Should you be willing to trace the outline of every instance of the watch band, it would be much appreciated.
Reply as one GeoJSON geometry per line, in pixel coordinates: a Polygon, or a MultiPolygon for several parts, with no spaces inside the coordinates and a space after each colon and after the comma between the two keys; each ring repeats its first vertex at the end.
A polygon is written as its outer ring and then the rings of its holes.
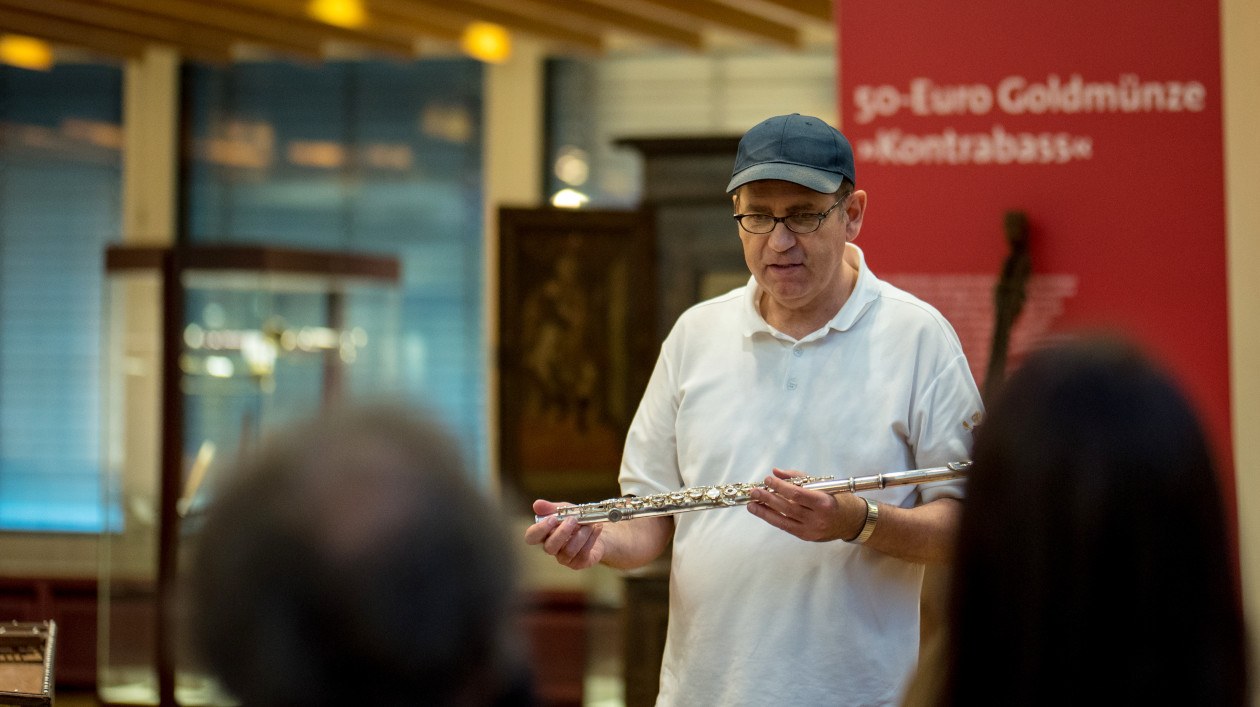
{"type": "Polygon", "coordinates": [[[867,510],[865,521],[857,537],[849,541],[854,544],[862,544],[866,542],[874,532],[879,513],[877,504],[873,501],[864,497],[861,499],[866,502],[867,510]]]}

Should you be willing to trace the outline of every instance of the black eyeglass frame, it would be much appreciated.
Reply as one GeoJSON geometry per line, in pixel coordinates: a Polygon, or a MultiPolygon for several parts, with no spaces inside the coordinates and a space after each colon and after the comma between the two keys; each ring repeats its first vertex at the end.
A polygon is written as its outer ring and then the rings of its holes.
{"type": "Polygon", "coordinates": [[[775,217],[768,214],[736,214],[732,217],[745,232],[755,235],[763,235],[773,232],[778,223],[782,223],[792,233],[802,235],[812,233],[818,230],[828,215],[838,207],[847,202],[851,192],[823,212],[819,213],[801,213],[793,214],[783,217],[775,217]],[[772,219],[769,228],[763,231],[755,231],[748,228],[742,221],[748,217],[759,217],[772,219]],[[813,227],[807,230],[797,230],[787,221],[791,219],[799,219],[803,217],[815,217],[816,221],[813,227]]]}

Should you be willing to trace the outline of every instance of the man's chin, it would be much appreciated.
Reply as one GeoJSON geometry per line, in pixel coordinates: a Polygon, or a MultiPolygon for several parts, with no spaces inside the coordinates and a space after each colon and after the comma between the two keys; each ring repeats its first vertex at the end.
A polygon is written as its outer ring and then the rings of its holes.
{"type": "Polygon", "coordinates": [[[794,287],[772,286],[763,288],[768,297],[781,307],[791,309],[796,307],[807,301],[807,294],[804,288],[794,287]]]}
{"type": "Polygon", "coordinates": [[[787,268],[770,266],[766,268],[763,276],[759,280],[763,287],[768,290],[789,297],[802,294],[807,290],[809,284],[806,280],[804,266],[795,266],[787,268]]]}

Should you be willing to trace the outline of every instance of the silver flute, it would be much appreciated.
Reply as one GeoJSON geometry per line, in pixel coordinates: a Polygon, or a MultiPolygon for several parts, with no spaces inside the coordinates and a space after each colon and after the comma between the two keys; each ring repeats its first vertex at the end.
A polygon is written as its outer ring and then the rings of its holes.
{"type": "MultiPolygon", "coordinates": [[[[673,492],[643,496],[630,496],[558,508],[555,514],[536,516],[536,522],[552,516],[562,519],[575,518],[580,525],[677,514],[684,512],[730,507],[749,504],[753,489],[766,489],[765,484],[743,482],[739,483],[694,487],[673,492]]],[[[840,480],[829,477],[795,477],[784,480],[806,489],[822,491],[832,495],[963,478],[971,465],[970,461],[950,462],[944,466],[856,477],[840,480]]]]}

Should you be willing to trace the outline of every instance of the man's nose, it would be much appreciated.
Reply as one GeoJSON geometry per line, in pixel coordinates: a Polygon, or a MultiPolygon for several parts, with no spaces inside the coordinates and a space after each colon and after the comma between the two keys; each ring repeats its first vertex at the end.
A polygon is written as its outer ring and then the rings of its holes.
{"type": "Polygon", "coordinates": [[[768,245],[774,250],[778,252],[786,251],[795,245],[797,241],[797,235],[786,227],[786,223],[781,222],[777,222],[768,236],[768,245]]]}

